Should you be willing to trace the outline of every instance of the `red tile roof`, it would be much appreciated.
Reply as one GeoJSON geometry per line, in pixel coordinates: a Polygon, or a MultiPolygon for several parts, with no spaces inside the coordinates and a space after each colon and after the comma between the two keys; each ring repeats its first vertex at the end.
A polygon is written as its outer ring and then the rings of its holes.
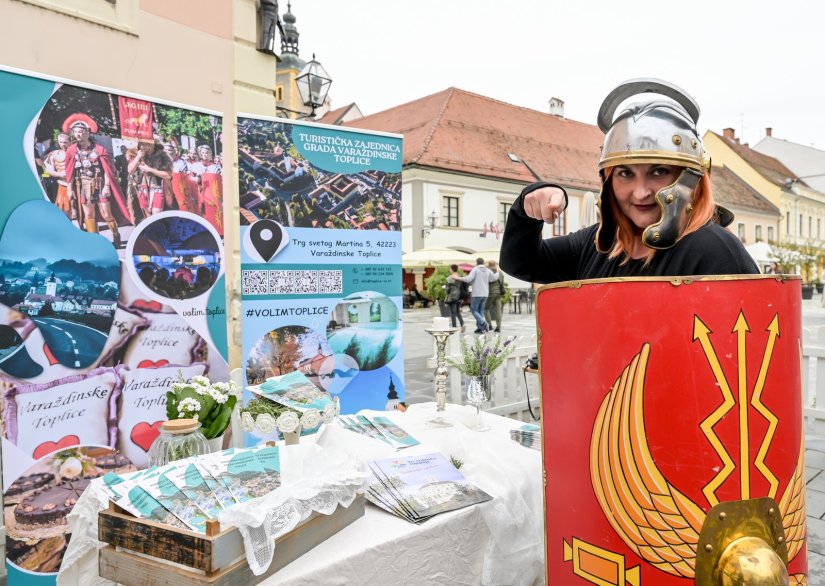
{"type": "MultiPolygon", "coordinates": [[[[789,179],[797,179],[796,175],[776,158],[757,152],[746,145],[738,142],[734,139],[730,139],[711,131],[709,131],[728,146],[743,159],[761,175],[770,182],[778,186],[785,188],[789,179]]],[[[796,182],[804,184],[800,179],[796,182]]]]}
{"type": "Polygon", "coordinates": [[[603,135],[596,126],[517,106],[455,88],[450,89],[368,116],[349,122],[344,126],[404,134],[403,160],[404,166],[421,166],[531,184],[539,178],[571,187],[592,190],[600,187],[597,166],[603,135]],[[507,153],[512,153],[525,163],[512,161],[507,153]]]}
{"type": "Polygon", "coordinates": [[[346,113],[355,105],[351,103],[345,106],[329,111],[316,121],[315,122],[333,125],[339,124],[346,113]]]}
{"type": "Polygon", "coordinates": [[[752,188],[730,169],[724,166],[713,166],[711,172],[711,181],[714,199],[718,203],[724,206],[747,208],[751,210],[777,216],[781,215],[778,208],[752,188]]]}

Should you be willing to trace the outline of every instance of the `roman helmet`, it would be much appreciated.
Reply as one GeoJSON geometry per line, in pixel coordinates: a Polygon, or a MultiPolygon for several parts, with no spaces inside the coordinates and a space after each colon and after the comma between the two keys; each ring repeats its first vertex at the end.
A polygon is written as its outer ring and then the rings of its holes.
{"type": "Polygon", "coordinates": [[[91,117],[83,113],[74,113],[67,117],[62,126],[62,131],[65,133],[70,133],[75,126],[81,126],[87,129],[92,134],[98,133],[98,125],[91,117]]]}
{"type": "MultiPolygon", "coordinates": [[[[598,166],[604,182],[598,204],[601,219],[596,238],[597,249],[606,254],[614,246],[617,224],[609,201],[612,194],[610,182],[604,180],[603,169],[622,164],[665,164],[685,167],[675,183],[659,191],[655,198],[662,211],[661,219],[644,230],[642,237],[645,245],[655,249],[665,249],[673,246],[686,228],[690,216],[695,190],[703,175],[711,169],[696,127],[700,112],[699,106],[691,96],[673,84],[657,79],[640,78],[624,82],[611,91],[603,102],[598,114],[598,126],[606,134],[598,166]],[[630,98],[640,94],[657,94],[669,99],[657,98],[631,103],[615,115],[620,105],[630,98]]],[[[718,215],[724,226],[734,219],[729,211],[719,208],[718,215]]]]}

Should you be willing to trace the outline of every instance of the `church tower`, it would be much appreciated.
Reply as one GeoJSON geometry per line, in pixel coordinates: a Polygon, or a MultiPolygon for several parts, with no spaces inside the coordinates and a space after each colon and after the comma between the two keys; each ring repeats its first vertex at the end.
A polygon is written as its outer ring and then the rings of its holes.
{"type": "Polygon", "coordinates": [[[276,106],[288,111],[279,110],[276,114],[280,117],[287,117],[294,118],[298,116],[292,112],[300,112],[309,114],[309,109],[302,103],[295,80],[307,63],[299,57],[299,34],[296,24],[296,18],[291,11],[291,1],[287,5],[287,12],[282,16],[283,32],[281,39],[281,61],[277,64],[276,75],[276,106]]]}
{"type": "Polygon", "coordinates": [[[54,272],[45,280],[46,291],[46,295],[54,297],[56,295],[57,281],[54,272]]]}
{"type": "MultiPolygon", "coordinates": [[[[277,65],[276,74],[276,87],[275,94],[276,100],[277,116],[295,119],[310,115],[313,111],[304,104],[299,93],[296,79],[308,63],[299,57],[299,34],[296,24],[296,18],[291,11],[291,1],[287,5],[287,12],[282,15],[283,33],[281,37],[281,48],[280,61],[277,65]]],[[[315,110],[315,117],[323,116],[330,108],[330,100],[328,95],[323,104],[315,110]]],[[[324,76],[328,75],[323,71],[324,76]]]]}
{"type": "Polygon", "coordinates": [[[401,402],[397,393],[395,387],[393,380],[392,375],[390,375],[390,380],[388,390],[388,396],[387,394],[388,401],[385,407],[385,411],[397,410],[401,402]]]}

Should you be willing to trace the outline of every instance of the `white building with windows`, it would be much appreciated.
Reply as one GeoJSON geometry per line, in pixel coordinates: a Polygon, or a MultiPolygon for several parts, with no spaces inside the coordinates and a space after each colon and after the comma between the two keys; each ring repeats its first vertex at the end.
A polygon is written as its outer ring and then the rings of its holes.
{"type": "MultiPolygon", "coordinates": [[[[555,99],[552,114],[516,106],[455,88],[450,89],[371,115],[347,122],[347,126],[404,134],[402,205],[402,245],[404,253],[423,250],[449,248],[466,254],[468,263],[473,264],[476,257],[497,259],[509,209],[525,185],[538,181],[561,184],[569,194],[569,207],[554,226],[546,226],[545,235],[564,234],[596,221],[594,202],[600,186],[597,166],[603,135],[596,126],[565,119],[561,100],[555,99]]],[[[415,281],[421,289],[424,277],[434,269],[420,266],[405,269],[404,283],[407,288],[415,281]]],[[[511,288],[527,287],[526,283],[508,279],[511,288]]]]}

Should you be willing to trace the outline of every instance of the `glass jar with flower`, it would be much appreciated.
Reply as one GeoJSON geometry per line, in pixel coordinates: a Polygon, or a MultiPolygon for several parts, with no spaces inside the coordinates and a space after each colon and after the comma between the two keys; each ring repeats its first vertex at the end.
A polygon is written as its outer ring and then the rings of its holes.
{"type": "Polygon", "coordinates": [[[497,335],[481,335],[474,339],[468,336],[460,340],[460,352],[458,358],[452,357],[446,359],[449,365],[456,368],[465,376],[467,400],[476,407],[476,430],[485,431],[490,428],[482,422],[481,406],[491,399],[490,378],[494,371],[499,368],[515,349],[515,336],[510,336],[505,338],[497,335]]]}
{"type": "Polygon", "coordinates": [[[169,420],[178,419],[193,419],[201,424],[200,431],[207,440],[216,440],[209,443],[213,449],[220,449],[223,435],[229,425],[232,412],[237,402],[238,387],[234,382],[213,382],[204,376],[195,376],[186,381],[181,375],[179,380],[172,385],[172,390],[167,392],[167,416],[169,420]]]}

